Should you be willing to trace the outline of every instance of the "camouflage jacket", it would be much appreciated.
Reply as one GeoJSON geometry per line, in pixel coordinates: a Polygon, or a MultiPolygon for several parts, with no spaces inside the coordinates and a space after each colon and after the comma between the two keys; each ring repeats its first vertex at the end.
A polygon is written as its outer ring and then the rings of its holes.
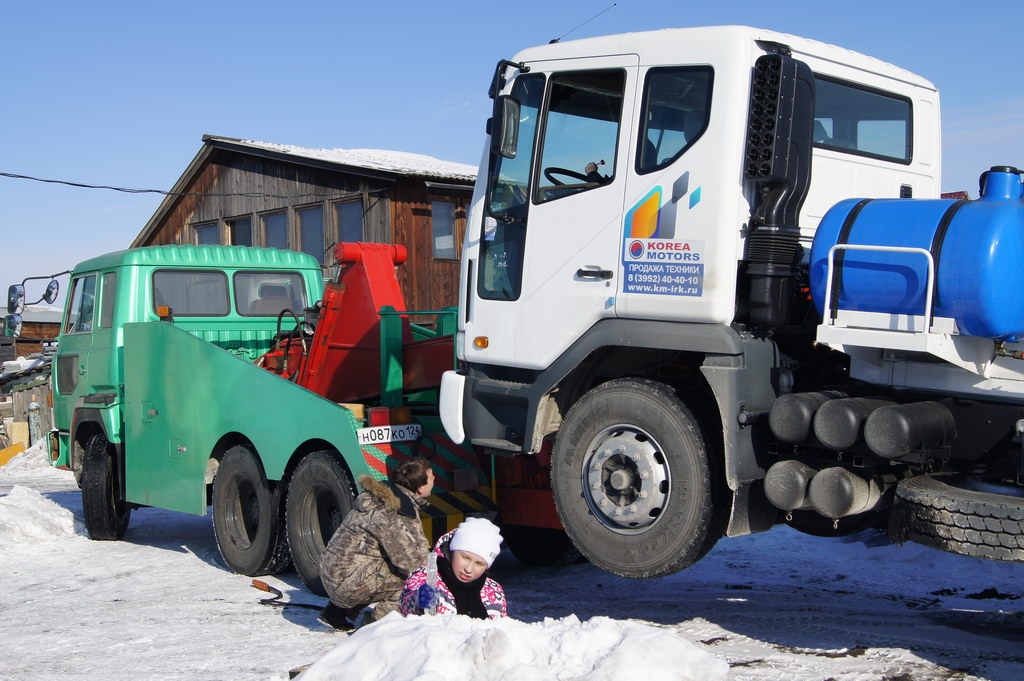
{"type": "Polygon", "coordinates": [[[419,510],[426,502],[411,491],[400,486],[365,475],[358,481],[365,491],[356,498],[353,510],[345,518],[329,542],[321,558],[320,576],[330,600],[343,608],[384,600],[395,600],[409,574],[423,563],[430,548],[419,517],[419,510]]]}

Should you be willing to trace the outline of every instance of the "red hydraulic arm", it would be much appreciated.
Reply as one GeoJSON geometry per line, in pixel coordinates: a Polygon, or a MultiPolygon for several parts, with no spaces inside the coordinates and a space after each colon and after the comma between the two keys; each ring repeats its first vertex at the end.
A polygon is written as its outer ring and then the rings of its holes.
{"type": "MultiPolygon", "coordinates": [[[[396,267],[407,260],[407,249],[400,244],[360,243],[339,243],[335,248],[335,257],[341,268],[338,282],[329,282],[326,286],[319,319],[306,357],[299,370],[297,383],[335,402],[358,402],[378,398],[382,392],[381,345],[381,309],[385,307],[404,313],[405,303],[396,274],[396,267]]],[[[402,390],[422,390],[439,387],[442,372],[453,367],[454,338],[448,335],[414,342],[407,314],[400,314],[402,390]]]]}

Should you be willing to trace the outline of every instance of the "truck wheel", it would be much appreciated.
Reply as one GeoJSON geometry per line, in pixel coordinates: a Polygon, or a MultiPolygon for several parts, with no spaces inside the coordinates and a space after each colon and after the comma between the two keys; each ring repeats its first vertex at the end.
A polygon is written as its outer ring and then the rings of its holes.
{"type": "Polygon", "coordinates": [[[244,446],[234,446],[225,453],[214,478],[212,502],[214,531],[218,547],[227,566],[235,572],[249,576],[272,574],[287,568],[290,562],[282,513],[280,487],[271,490],[261,465],[252,452],[244,446]]]}
{"type": "Polygon", "coordinates": [[[910,541],[953,553],[987,559],[1024,563],[1024,499],[1020,495],[1019,488],[1008,494],[985,491],[965,477],[954,474],[920,475],[901,481],[897,487],[889,524],[889,537],[898,542],[910,541]]]}
{"type": "Polygon", "coordinates": [[[617,575],[636,578],[652,578],[674,573],[694,563],[711,549],[723,532],[725,516],[720,505],[720,483],[708,457],[705,442],[692,414],[669,387],[653,381],[629,378],[609,381],[586,393],[570,410],[557,437],[552,460],[552,479],[556,509],[568,534],[584,556],[598,567],[617,575]]]}
{"type": "Polygon", "coordinates": [[[513,525],[502,525],[501,532],[505,543],[511,552],[520,562],[532,567],[542,567],[568,565],[582,558],[565,532],[557,529],[532,527],[513,525]]]}
{"type": "Polygon", "coordinates": [[[87,442],[83,459],[81,480],[83,511],[86,528],[91,538],[95,540],[121,540],[126,533],[131,515],[131,508],[120,496],[119,472],[114,455],[104,434],[100,433],[91,436],[87,442]]]}
{"type": "Polygon", "coordinates": [[[303,583],[314,593],[321,596],[327,595],[320,578],[320,560],[324,549],[345,516],[351,511],[355,497],[350,477],[334,452],[322,451],[309,454],[300,461],[289,483],[286,505],[288,540],[294,565],[303,583]]]}

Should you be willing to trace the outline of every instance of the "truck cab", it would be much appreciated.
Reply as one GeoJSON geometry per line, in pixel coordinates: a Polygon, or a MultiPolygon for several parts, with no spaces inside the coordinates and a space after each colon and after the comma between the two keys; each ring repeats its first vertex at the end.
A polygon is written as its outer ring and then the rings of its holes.
{"type": "MultiPolygon", "coordinates": [[[[172,321],[175,326],[251,362],[270,348],[284,318],[286,328],[292,328],[306,307],[321,298],[324,280],[318,264],[308,256],[288,251],[188,245],[144,248],[106,254],[80,263],[72,273],[57,353],[53,361],[54,416],[60,445],[53,462],[81,473],[81,457],[90,432],[98,428],[115,447],[123,441],[125,397],[124,328],[130,324],[172,321]]],[[[152,370],[169,373],[190,371],[190,367],[158,364],[152,370]]]]}
{"type": "MultiPolygon", "coordinates": [[[[474,203],[473,224],[480,229],[467,243],[463,272],[465,359],[471,364],[514,367],[543,372],[599,322],[616,319],[681,321],[728,325],[737,318],[736,262],[749,256],[751,210],[760,203],[763,184],[746,179],[747,166],[764,162],[747,158],[749,140],[775,138],[767,152],[778,155],[783,146],[803,146],[814,169],[792,229],[799,224],[799,244],[808,250],[817,222],[832,203],[849,196],[938,196],[939,158],[938,93],[929,82],[892,66],[820,43],[743,27],[661,31],[548,45],[527,50],[501,65],[495,79],[504,84],[498,103],[516,102],[518,119],[508,119],[504,134],[516,140],[516,148],[491,156],[474,203]],[[807,65],[813,120],[805,129],[777,130],[769,116],[752,117],[752,72],[757,58],[778,50],[807,65]],[[583,172],[588,163],[598,163],[597,180],[589,181],[583,172]],[[472,345],[476,337],[490,338],[487,348],[472,345]]],[[[492,128],[507,121],[499,114],[492,118],[492,128]]],[[[537,449],[535,435],[526,447],[537,449]]]]}

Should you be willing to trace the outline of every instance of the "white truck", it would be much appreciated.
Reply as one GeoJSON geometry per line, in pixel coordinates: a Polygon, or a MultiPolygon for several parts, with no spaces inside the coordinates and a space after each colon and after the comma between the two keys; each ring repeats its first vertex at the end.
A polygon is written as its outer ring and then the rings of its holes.
{"type": "Polygon", "coordinates": [[[782,521],[808,533],[832,536],[885,526],[893,537],[981,558],[1024,562],[1024,309],[1019,264],[1024,258],[1024,186],[1016,168],[1001,165],[983,173],[978,200],[940,199],[940,96],[930,81],[884,62],[832,45],[766,30],[731,25],[634,33],[538,46],[498,63],[491,89],[495,105],[463,246],[457,348],[461,368],[442,377],[441,416],[450,437],[492,455],[503,526],[560,529],[589,561],[614,574],[647,579],[678,571],[700,559],[721,538],[763,531],[782,521]]]}

